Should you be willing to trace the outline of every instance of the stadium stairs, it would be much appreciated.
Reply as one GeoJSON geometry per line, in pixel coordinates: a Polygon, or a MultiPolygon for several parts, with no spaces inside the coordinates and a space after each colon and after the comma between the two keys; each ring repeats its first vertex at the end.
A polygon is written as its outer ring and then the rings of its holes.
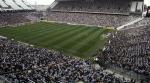
{"type": "Polygon", "coordinates": [[[12,83],[5,78],[6,77],[1,76],[0,77],[0,83],[12,83]]]}
{"type": "MultiPolygon", "coordinates": [[[[125,28],[126,27],[133,24],[138,22],[144,19],[144,17],[140,17],[142,18],[139,18],[133,21],[123,25],[117,28],[117,30],[124,30],[125,28]]],[[[135,27],[130,27],[133,28],[135,27]]]]}
{"type": "Polygon", "coordinates": [[[58,3],[57,1],[54,1],[50,6],[51,9],[55,7],[58,3]]]}

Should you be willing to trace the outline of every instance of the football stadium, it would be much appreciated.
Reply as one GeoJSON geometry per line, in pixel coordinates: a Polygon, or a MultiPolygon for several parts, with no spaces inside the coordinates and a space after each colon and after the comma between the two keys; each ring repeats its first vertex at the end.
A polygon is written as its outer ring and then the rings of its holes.
{"type": "Polygon", "coordinates": [[[150,83],[150,17],[150,6],[146,5],[144,0],[56,0],[44,10],[41,6],[33,5],[25,0],[0,0],[0,83],[150,83]]]}

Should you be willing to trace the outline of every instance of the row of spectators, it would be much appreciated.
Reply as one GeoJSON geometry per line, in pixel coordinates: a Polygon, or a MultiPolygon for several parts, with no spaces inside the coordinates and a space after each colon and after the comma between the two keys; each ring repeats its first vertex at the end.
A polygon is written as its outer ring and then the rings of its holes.
{"type": "Polygon", "coordinates": [[[68,11],[81,11],[96,12],[102,12],[117,13],[129,13],[130,5],[130,3],[131,5],[130,0],[124,0],[126,1],[122,0],[76,0],[72,1],[59,1],[58,4],[51,10],[55,10],[68,11]]]}
{"type": "Polygon", "coordinates": [[[97,0],[73,0],[71,1],[58,1],[58,4],[52,8],[50,13],[48,17],[48,20],[52,21],[61,22],[69,23],[80,24],[96,25],[101,26],[115,27],[115,28],[130,22],[140,17],[138,16],[133,16],[129,15],[129,13],[131,6],[131,0],[97,0]]]}
{"type": "Polygon", "coordinates": [[[35,14],[31,12],[1,12],[0,15],[0,26],[3,26],[12,25],[24,23],[34,21],[36,21],[37,17],[36,15],[35,17],[35,14]]]}
{"type": "MultiPolygon", "coordinates": [[[[139,25],[144,24],[144,26],[137,27],[129,29],[119,31],[111,35],[110,38],[109,42],[108,42],[106,47],[103,53],[103,54],[105,57],[105,63],[110,65],[110,64],[115,66],[126,70],[130,70],[142,75],[148,76],[149,78],[150,74],[150,41],[150,26],[149,19],[148,21],[146,17],[143,21],[139,21],[141,22],[135,24],[135,26],[139,25]]],[[[128,27],[130,27],[129,25],[128,27]]]]}
{"type": "Polygon", "coordinates": [[[7,78],[7,79],[13,83],[59,83],[78,83],[76,82],[92,83],[135,83],[135,80],[128,80],[118,77],[114,76],[114,74],[107,73],[104,69],[100,67],[98,68],[94,68],[93,64],[91,61],[87,60],[83,60],[62,55],[60,52],[57,52],[53,50],[51,50],[40,48],[31,47],[31,46],[18,42],[12,40],[1,38],[0,39],[0,74],[7,78]]]}
{"type": "Polygon", "coordinates": [[[131,16],[117,15],[98,14],[82,13],[75,13],[59,12],[50,12],[52,13],[48,16],[48,20],[52,21],[63,22],[69,23],[82,24],[95,25],[104,26],[117,27],[127,23],[136,19],[137,18],[139,17],[135,16],[131,16]]]}

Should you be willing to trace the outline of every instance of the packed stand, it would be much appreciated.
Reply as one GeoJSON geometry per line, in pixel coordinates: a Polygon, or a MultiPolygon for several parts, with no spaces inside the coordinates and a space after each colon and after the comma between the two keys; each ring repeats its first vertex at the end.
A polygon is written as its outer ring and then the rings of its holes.
{"type": "Polygon", "coordinates": [[[134,28],[138,27],[148,25],[150,24],[150,18],[146,17],[144,18],[138,22],[128,26],[123,29],[126,29],[134,28]]]}
{"type": "Polygon", "coordinates": [[[75,0],[73,1],[59,1],[58,4],[51,10],[55,10],[68,11],[81,11],[96,12],[100,12],[115,13],[129,13],[130,6],[130,2],[132,1],[128,0],[75,0]]]}
{"type": "Polygon", "coordinates": [[[34,16],[30,13],[32,12],[2,12],[4,13],[0,13],[0,26],[14,25],[16,24],[30,22],[35,19],[36,19],[36,16],[34,16]]]}
{"type": "Polygon", "coordinates": [[[117,27],[127,23],[134,20],[138,18],[137,16],[132,16],[116,15],[110,15],[100,14],[96,14],[80,13],[75,13],[59,12],[50,12],[52,13],[48,16],[48,20],[53,21],[62,22],[69,23],[82,24],[95,25],[104,26],[117,27]]]}
{"type": "Polygon", "coordinates": [[[118,27],[134,20],[138,18],[139,18],[139,16],[135,16],[129,15],[130,8],[131,2],[130,0],[126,1],[128,0],[75,0],[71,1],[58,1],[58,4],[51,9],[51,11],[48,16],[48,20],[51,21],[62,22],[66,23],[81,24],[93,25],[102,26],[106,26],[113,27],[117,28],[118,27]]]}
{"type": "Polygon", "coordinates": [[[110,36],[110,40],[108,42],[104,51],[103,52],[103,56],[105,56],[105,60],[104,60],[107,66],[109,63],[109,65],[127,70],[136,72],[136,73],[147,76],[149,77],[150,75],[150,50],[150,25],[146,25],[144,26],[140,26],[142,27],[128,29],[119,31],[115,33],[110,36]]]}
{"type": "MultiPolygon", "coordinates": [[[[65,82],[70,83],[76,83],[80,81],[84,82],[85,83],[94,83],[98,82],[111,83],[125,83],[128,81],[122,78],[116,77],[115,78],[114,74],[110,74],[106,72],[105,73],[103,68],[96,69],[93,67],[93,63],[91,61],[78,59],[67,56],[62,55],[60,52],[57,52],[53,50],[51,50],[40,48],[31,47],[31,46],[18,42],[12,40],[1,38],[0,39],[0,74],[5,77],[10,81],[13,83],[54,83],[58,82],[65,83],[65,82]]],[[[133,80],[129,80],[133,83],[135,83],[135,81],[133,80]]]]}

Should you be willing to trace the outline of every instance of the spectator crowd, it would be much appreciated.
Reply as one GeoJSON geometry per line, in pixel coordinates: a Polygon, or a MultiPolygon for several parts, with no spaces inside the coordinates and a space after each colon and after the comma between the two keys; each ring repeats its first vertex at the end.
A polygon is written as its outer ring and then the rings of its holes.
{"type": "Polygon", "coordinates": [[[53,51],[55,50],[51,50],[40,48],[36,48],[26,44],[3,38],[0,38],[0,74],[5,77],[10,81],[13,83],[58,83],[56,82],[65,83],[75,83],[79,82],[90,83],[97,83],[95,82],[102,83],[126,83],[128,82],[135,83],[135,80],[128,80],[118,77],[114,76],[114,74],[111,74],[107,72],[101,67],[97,69],[95,69],[92,62],[88,60],[82,60],[80,59],[67,56],[65,56],[59,52],[53,51]]]}
{"type": "MultiPolygon", "coordinates": [[[[38,48],[19,42],[5,38],[0,38],[0,75],[4,76],[8,80],[13,83],[71,83],[75,83],[79,82],[88,83],[135,83],[136,81],[132,79],[128,80],[124,78],[118,77],[114,74],[109,73],[105,71],[105,69],[101,67],[97,69],[94,67],[94,63],[89,60],[84,60],[64,55],[60,52],[43,48],[38,48]]],[[[146,18],[141,21],[133,25],[126,27],[129,29],[118,31],[110,35],[110,39],[106,45],[105,49],[103,50],[102,55],[105,58],[104,63],[110,65],[122,68],[127,70],[131,70],[135,72],[146,76],[150,76],[150,58],[149,54],[150,46],[150,28],[149,19],[146,18]],[[129,27],[137,27],[131,29],[129,27]],[[138,26],[142,24],[144,26],[138,26]]],[[[61,1],[51,10],[61,10],[56,12],[52,11],[49,15],[47,19],[51,21],[63,22],[68,23],[83,24],[103,26],[117,27],[127,23],[134,20],[139,17],[136,16],[109,14],[95,13],[75,12],[76,11],[100,12],[111,13],[128,13],[130,8],[130,3],[129,5],[130,0],[129,1],[125,0],[95,0],[93,1],[89,0],[83,1],[85,0],[78,0],[74,1],[61,1]],[[73,10],[74,12],[69,12],[73,10]]],[[[11,25],[21,23],[28,22],[32,20],[36,20],[36,17],[32,17],[35,13],[30,14],[26,12],[20,12],[6,13],[2,12],[4,13],[0,13],[0,26],[11,25]]]]}
{"type": "Polygon", "coordinates": [[[55,10],[70,11],[81,11],[96,12],[102,12],[117,13],[129,13],[130,6],[130,2],[132,1],[128,0],[124,1],[125,0],[73,0],[75,1],[71,0],[73,1],[62,1],[58,2],[58,4],[51,10],[55,10]]]}
{"type": "Polygon", "coordinates": [[[130,70],[142,75],[148,76],[149,78],[150,74],[150,27],[149,18],[146,18],[141,21],[137,23],[134,24],[136,25],[132,25],[127,27],[128,29],[122,30],[115,33],[110,36],[110,39],[106,45],[106,47],[104,51],[103,50],[103,54],[105,57],[105,63],[111,65],[109,64],[115,65],[115,66],[126,70],[130,70]],[[137,27],[137,24],[142,25],[143,23],[143,26],[141,26],[137,27]],[[130,28],[128,27],[134,26],[136,27],[134,28],[130,28]]]}
{"type": "Polygon", "coordinates": [[[69,23],[82,24],[95,25],[102,26],[117,27],[125,24],[134,20],[138,18],[137,16],[132,16],[116,15],[111,15],[101,14],[97,14],[81,13],[76,13],[60,12],[50,12],[52,13],[48,16],[48,20],[52,21],[61,22],[69,23]]]}
{"type": "Polygon", "coordinates": [[[48,16],[48,20],[50,21],[63,22],[67,23],[82,24],[93,25],[104,26],[115,27],[115,28],[125,24],[134,20],[140,17],[138,16],[129,15],[130,8],[131,2],[130,0],[96,0],[73,0],[71,1],[58,1],[58,4],[51,9],[51,11],[48,16]]]}
{"type": "Polygon", "coordinates": [[[13,11],[15,12],[0,12],[0,26],[4,26],[13,25],[24,23],[34,21],[36,21],[38,17],[36,15],[34,12],[17,12],[13,11]]]}
{"type": "Polygon", "coordinates": [[[137,22],[126,27],[124,29],[136,28],[137,27],[145,26],[150,24],[150,18],[143,18],[143,19],[137,22]]]}

